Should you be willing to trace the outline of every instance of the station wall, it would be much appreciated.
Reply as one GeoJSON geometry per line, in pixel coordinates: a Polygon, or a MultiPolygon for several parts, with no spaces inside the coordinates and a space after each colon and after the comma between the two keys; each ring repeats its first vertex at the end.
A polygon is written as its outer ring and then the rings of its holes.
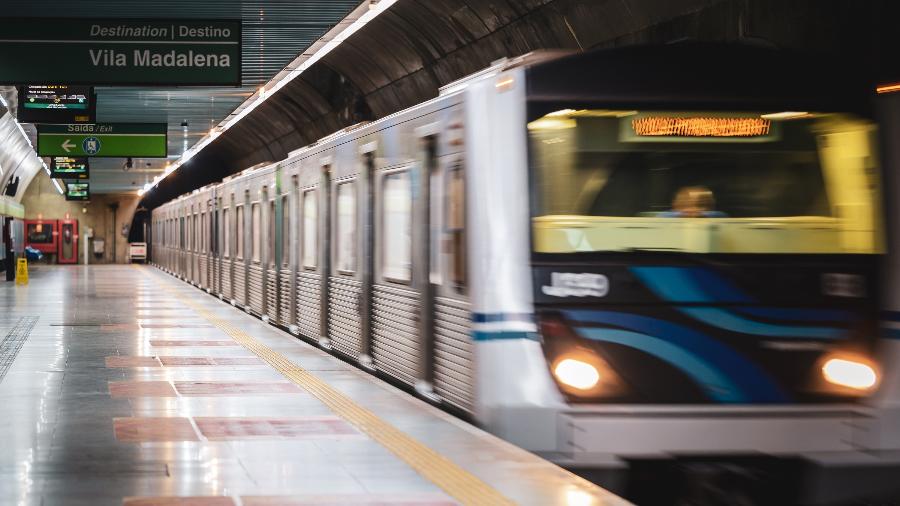
{"type": "MultiPolygon", "coordinates": [[[[53,219],[64,219],[67,212],[73,219],[79,220],[79,233],[83,234],[88,227],[93,229],[93,237],[103,238],[105,242],[104,254],[100,257],[95,256],[91,248],[90,264],[115,263],[127,263],[128,237],[122,235],[123,226],[131,225],[133,216],[139,202],[139,197],[134,194],[106,194],[92,195],[91,201],[87,202],[66,201],[63,195],[59,194],[48,175],[43,170],[34,178],[23,196],[22,203],[25,207],[26,219],[53,219]],[[110,207],[114,205],[118,206],[115,212],[110,207]],[[115,252],[112,250],[115,241],[115,252]]],[[[79,250],[79,263],[83,263],[83,251],[79,250]]],[[[79,248],[83,247],[83,239],[79,238],[79,248]]]]}

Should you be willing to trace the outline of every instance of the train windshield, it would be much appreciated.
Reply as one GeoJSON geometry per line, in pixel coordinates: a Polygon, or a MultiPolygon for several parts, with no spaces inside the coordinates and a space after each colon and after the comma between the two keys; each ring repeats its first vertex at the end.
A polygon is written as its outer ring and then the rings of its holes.
{"type": "Polygon", "coordinates": [[[534,247],[538,253],[645,250],[699,253],[876,253],[882,250],[879,173],[877,167],[874,124],[849,115],[796,112],[739,113],[579,110],[566,109],[554,112],[528,123],[532,172],[534,247]]]}

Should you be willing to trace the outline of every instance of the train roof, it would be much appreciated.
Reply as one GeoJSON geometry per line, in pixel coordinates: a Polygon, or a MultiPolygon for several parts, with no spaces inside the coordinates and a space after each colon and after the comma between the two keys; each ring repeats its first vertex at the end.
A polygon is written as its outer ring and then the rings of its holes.
{"type": "Polygon", "coordinates": [[[583,107],[623,107],[648,109],[743,110],[765,110],[838,111],[868,113],[873,92],[867,74],[851,62],[828,60],[824,56],[743,44],[685,42],[676,44],[633,46],[580,53],[530,66],[526,72],[527,94],[531,107],[530,116],[535,117],[568,105],[583,107]]]}

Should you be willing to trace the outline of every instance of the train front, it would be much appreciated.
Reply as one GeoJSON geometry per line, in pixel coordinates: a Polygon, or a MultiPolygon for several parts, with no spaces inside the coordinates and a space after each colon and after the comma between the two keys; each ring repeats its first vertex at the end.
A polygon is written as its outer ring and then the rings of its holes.
{"type": "Polygon", "coordinates": [[[878,352],[879,271],[885,249],[882,178],[878,162],[877,129],[854,85],[837,76],[827,84],[828,67],[803,65],[774,51],[687,46],[652,53],[638,49],[571,57],[529,70],[528,121],[534,315],[547,366],[567,406],[559,415],[557,460],[583,470],[618,462],[627,470],[626,495],[642,504],[673,496],[706,497],[742,490],[758,503],[826,502],[861,493],[849,469],[872,464],[861,450],[879,448],[877,411],[870,405],[884,374],[878,352]]]}

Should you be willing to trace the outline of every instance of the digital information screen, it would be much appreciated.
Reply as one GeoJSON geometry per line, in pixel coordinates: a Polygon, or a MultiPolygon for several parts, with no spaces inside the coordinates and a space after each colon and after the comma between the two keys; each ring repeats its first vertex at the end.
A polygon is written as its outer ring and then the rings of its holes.
{"type": "Polygon", "coordinates": [[[90,199],[89,182],[66,182],[66,201],[86,201],[90,199]]]}
{"type": "Polygon", "coordinates": [[[69,179],[87,179],[89,176],[89,163],[88,158],[58,157],[52,157],[50,167],[52,178],[69,179]]]}
{"type": "Polygon", "coordinates": [[[95,99],[92,88],[87,86],[47,85],[27,85],[19,88],[18,112],[18,121],[29,123],[91,123],[95,121],[95,99]]]}

